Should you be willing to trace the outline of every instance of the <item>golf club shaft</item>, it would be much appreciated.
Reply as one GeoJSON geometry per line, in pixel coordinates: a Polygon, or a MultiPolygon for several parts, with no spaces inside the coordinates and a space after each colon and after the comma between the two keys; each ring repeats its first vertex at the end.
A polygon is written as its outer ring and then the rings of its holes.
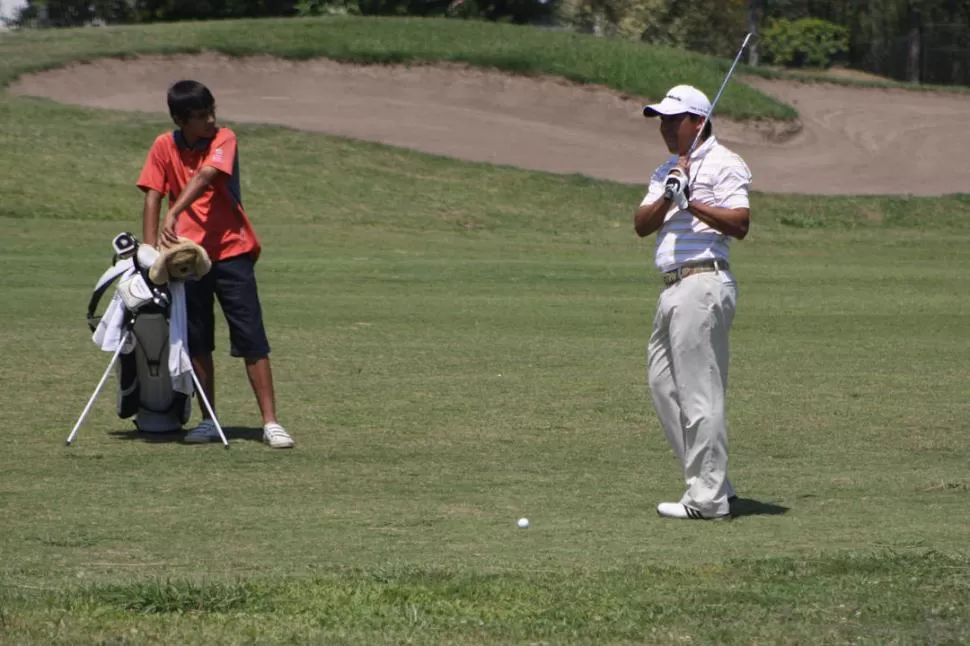
{"type": "Polygon", "coordinates": [[[708,115],[704,118],[703,122],[694,139],[687,154],[688,159],[693,152],[706,125],[714,111],[717,103],[722,93],[734,71],[738,63],[743,52],[753,34],[749,32],[742,43],[732,64],[711,104],[708,115]]]}

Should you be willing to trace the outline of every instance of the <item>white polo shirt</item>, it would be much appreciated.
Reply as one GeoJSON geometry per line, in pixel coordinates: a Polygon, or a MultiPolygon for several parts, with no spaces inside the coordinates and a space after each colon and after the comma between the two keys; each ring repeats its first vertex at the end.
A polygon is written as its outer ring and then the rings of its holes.
{"type": "MultiPolygon", "coordinates": [[[[713,134],[691,154],[690,161],[690,200],[721,208],[749,208],[748,192],[751,181],[751,171],[739,155],[717,142],[713,134]]],[[[671,204],[664,223],[656,234],[655,265],[662,271],[670,271],[690,261],[716,259],[729,260],[729,238],[695,217],[689,212],[671,204]]],[[[648,190],[640,206],[653,203],[663,195],[664,181],[677,162],[677,156],[672,156],[669,160],[657,168],[651,178],[648,190]]]]}

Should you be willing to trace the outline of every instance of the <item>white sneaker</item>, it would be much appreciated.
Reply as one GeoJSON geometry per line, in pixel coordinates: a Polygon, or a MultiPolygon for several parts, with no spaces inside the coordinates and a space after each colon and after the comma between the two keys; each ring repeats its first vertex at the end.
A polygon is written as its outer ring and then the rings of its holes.
{"type": "Polygon", "coordinates": [[[695,509],[679,503],[660,503],[657,508],[657,512],[661,517],[678,519],[701,520],[727,520],[731,518],[730,512],[726,514],[714,516],[708,516],[695,509]]]}
{"type": "Polygon", "coordinates": [[[274,422],[264,425],[263,442],[267,444],[272,448],[292,448],[294,445],[294,441],[281,424],[274,422]]]}
{"type": "Polygon", "coordinates": [[[184,440],[187,443],[206,443],[214,441],[221,441],[216,425],[212,419],[204,419],[193,429],[185,435],[184,440]]]}

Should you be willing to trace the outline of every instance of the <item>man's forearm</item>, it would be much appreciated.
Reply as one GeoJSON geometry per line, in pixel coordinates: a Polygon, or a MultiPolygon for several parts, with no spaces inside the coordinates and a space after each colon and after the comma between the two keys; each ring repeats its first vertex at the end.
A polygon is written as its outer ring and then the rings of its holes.
{"type": "Polygon", "coordinates": [[[749,224],[749,209],[731,209],[711,206],[697,202],[691,202],[688,209],[693,216],[715,229],[724,234],[741,240],[747,235],[749,224]]]}
{"type": "Polygon", "coordinates": [[[671,206],[671,201],[663,197],[652,203],[638,208],[635,214],[635,220],[634,224],[636,232],[640,237],[644,237],[658,230],[664,223],[665,217],[671,206]]]}
{"type": "Polygon", "coordinates": [[[157,244],[162,195],[155,191],[149,191],[145,197],[143,211],[143,242],[152,246],[157,244]]]}

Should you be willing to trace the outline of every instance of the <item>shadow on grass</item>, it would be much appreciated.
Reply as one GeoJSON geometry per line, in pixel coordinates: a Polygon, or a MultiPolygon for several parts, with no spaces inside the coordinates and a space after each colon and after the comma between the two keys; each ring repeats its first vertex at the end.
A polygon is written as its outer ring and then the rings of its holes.
{"type": "MultiPolygon", "coordinates": [[[[149,443],[183,443],[183,439],[187,431],[168,433],[148,433],[132,428],[118,431],[113,431],[108,434],[116,439],[138,441],[149,443]]],[[[255,427],[231,427],[223,426],[223,431],[229,441],[240,440],[262,442],[263,429],[255,427]]],[[[222,443],[216,439],[215,444],[222,443]]]]}
{"type": "Polygon", "coordinates": [[[791,509],[788,507],[759,501],[754,499],[744,498],[737,498],[731,505],[731,515],[736,518],[746,516],[771,515],[781,515],[786,513],[791,509]]]}

